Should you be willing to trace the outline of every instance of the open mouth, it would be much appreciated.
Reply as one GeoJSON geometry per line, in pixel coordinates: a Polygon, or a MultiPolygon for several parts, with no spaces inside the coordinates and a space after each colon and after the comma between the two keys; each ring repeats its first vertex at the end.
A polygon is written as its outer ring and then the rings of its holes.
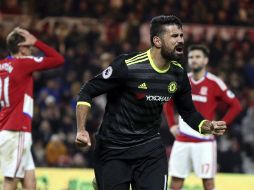
{"type": "Polygon", "coordinates": [[[183,47],[179,46],[175,48],[177,54],[178,53],[183,53],[183,47]]]}

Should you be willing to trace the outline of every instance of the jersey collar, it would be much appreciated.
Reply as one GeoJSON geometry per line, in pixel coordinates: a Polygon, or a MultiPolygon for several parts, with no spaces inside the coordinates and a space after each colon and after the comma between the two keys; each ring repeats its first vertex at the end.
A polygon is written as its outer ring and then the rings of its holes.
{"type": "Polygon", "coordinates": [[[152,59],[151,54],[151,50],[150,48],[147,52],[148,57],[149,61],[149,62],[154,70],[159,73],[165,73],[170,69],[170,65],[169,63],[169,67],[163,70],[162,70],[157,67],[152,59]]]}
{"type": "Polygon", "coordinates": [[[13,59],[13,56],[10,55],[5,58],[10,60],[13,59]]]}
{"type": "Polygon", "coordinates": [[[194,80],[193,76],[192,74],[190,78],[192,82],[192,83],[197,85],[198,84],[204,81],[206,77],[207,73],[206,71],[205,75],[198,80],[194,80]]]}

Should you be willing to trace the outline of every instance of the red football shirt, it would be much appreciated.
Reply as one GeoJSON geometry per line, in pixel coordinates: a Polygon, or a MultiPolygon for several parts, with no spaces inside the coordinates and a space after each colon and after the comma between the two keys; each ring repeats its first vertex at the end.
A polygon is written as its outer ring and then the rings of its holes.
{"type": "Polygon", "coordinates": [[[9,57],[5,59],[0,61],[0,103],[1,107],[0,116],[0,130],[22,131],[31,132],[31,121],[33,114],[33,80],[32,73],[35,71],[50,69],[62,65],[64,61],[63,57],[55,50],[47,45],[40,41],[35,42],[35,47],[36,47],[45,53],[45,57],[18,57],[20,58],[9,57]]]}
{"type": "MultiPolygon", "coordinates": [[[[207,72],[204,77],[197,81],[194,80],[192,74],[188,74],[190,82],[192,89],[192,99],[196,108],[206,119],[210,120],[214,120],[218,103],[221,101],[225,103],[230,107],[227,112],[221,120],[226,121],[227,124],[231,123],[234,118],[238,115],[241,110],[240,103],[233,93],[230,91],[222,80],[216,76],[208,72],[207,72]]],[[[213,136],[209,135],[202,135],[192,129],[180,118],[179,123],[180,135],[175,140],[190,142],[196,142],[208,140],[213,140],[213,136]]],[[[175,122],[172,116],[173,112],[172,103],[167,103],[164,108],[165,113],[169,124],[174,124],[175,122]]]]}

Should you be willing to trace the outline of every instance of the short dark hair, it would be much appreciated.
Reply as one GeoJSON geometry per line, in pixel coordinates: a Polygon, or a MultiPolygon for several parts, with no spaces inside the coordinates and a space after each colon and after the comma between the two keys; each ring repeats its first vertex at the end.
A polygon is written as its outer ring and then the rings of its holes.
{"type": "Polygon", "coordinates": [[[19,52],[19,48],[18,44],[25,41],[25,38],[16,32],[15,29],[13,31],[9,33],[6,39],[7,47],[8,51],[12,54],[15,54],[19,52]]]}
{"type": "Polygon", "coordinates": [[[174,15],[168,15],[170,16],[163,15],[162,15],[154,17],[151,21],[150,30],[150,41],[152,46],[154,46],[153,39],[154,36],[160,36],[163,32],[163,26],[168,25],[176,25],[181,28],[182,28],[182,23],[180,19],[174,15]]]}
{"type": "Polygon", "coordinates": [[[203,52],[203,53],[206,57],[210,57],[209,56],[210,51],[208,47],[202,44],[193,44],[195,45],[190,45],[188,48],[188,52],[195,50],[199,50],[203,52]]]}

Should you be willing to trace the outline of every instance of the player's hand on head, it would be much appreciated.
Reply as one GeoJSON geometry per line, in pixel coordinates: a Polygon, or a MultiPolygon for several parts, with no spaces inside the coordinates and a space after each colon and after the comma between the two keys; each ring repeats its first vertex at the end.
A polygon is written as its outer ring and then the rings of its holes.
{"type": "Polygon", "coordinates": [[[20,46],[29,46],[34,45],[37,40],[37,38],[28,31],[22,28],[18,27],[16,28],[15,29],[15,30],[17,33],[25,38],[25,41],[18,44],[20,46]]]}
{"type": "Polygon", "coordinates": [[[170,127],[170,131],[171,133],[175,138],[180,134],[179,127],[178,125],[174,125],[170,127]]]}
{"type": "Polygon", "coordinates": [[[227,128],[226,123],[225,121],[205,121],[201,127],[201,133],[204,134],[210,134],[217,135],[219,136],[224,134],[227,128]]]}
{"type": "Polygon", "coordinates": [[[91,146],[91,141],[89,135],[90,134],[86,131],[85,130],[81,131],[78,131],[77,134],[75,142],[78,146],[83,147],[87,146],[91,146]]]}

